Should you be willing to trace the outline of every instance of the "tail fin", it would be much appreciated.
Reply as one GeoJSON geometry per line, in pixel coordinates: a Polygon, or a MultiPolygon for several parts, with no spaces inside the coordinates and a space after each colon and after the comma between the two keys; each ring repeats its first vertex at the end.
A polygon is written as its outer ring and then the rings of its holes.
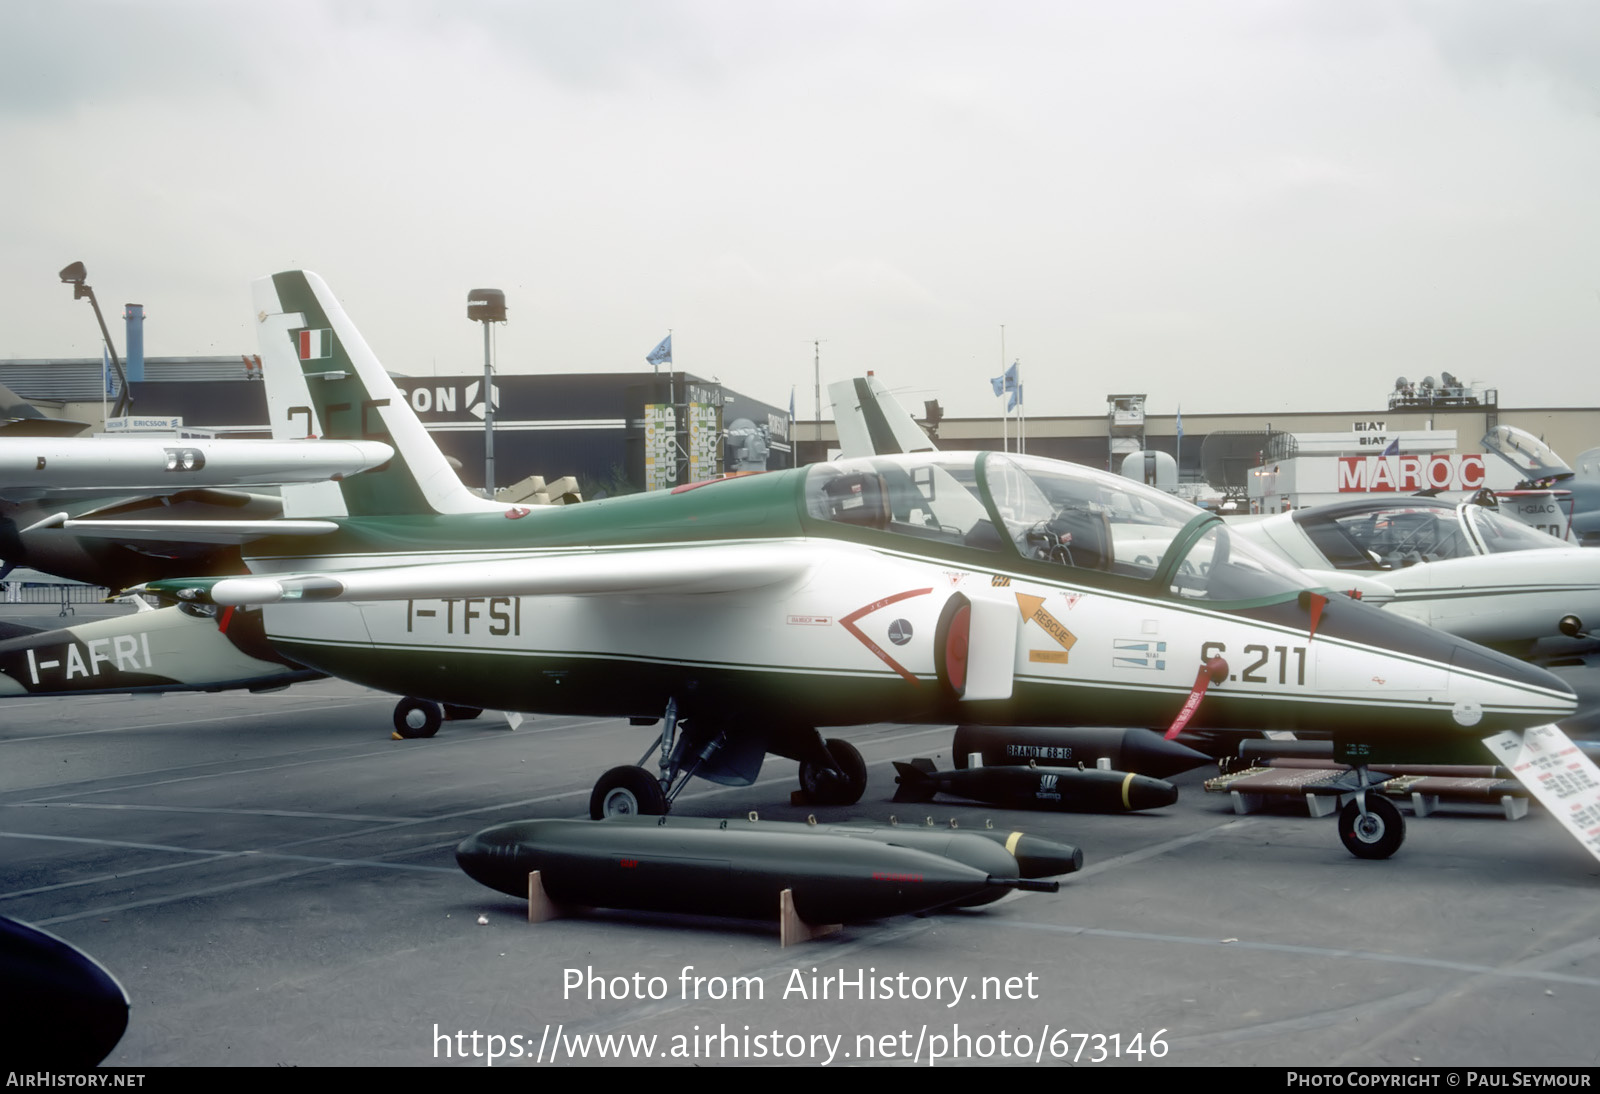
{"type": "Polygon", "coordinates": [[[388,465],[339,482],[284,489],[285,516],[296,517],[504,512],[508,507],[474,495],[462,483],[323,280],[309,271],[286,271],[253,283],[264,379],[274,438],[378,439],[394,447],[397,455],[388,465]]]}
{"type": "Polygon", "coordinates": [[[924,431],[876,377],[870,373],[866,376],[830,384],[828,389],[834,408],[835,418],[842,456],[848,457],[934,451],[938,448],[924,431]]]}
{"type": "Polygon", "coordinates": [[[931,760],[924,758],[915,758],[910,763],[894,762],[898,787],[893,800],[899,802],[922,802],[931,801],[937,791],[936,770],[931,760]]]}

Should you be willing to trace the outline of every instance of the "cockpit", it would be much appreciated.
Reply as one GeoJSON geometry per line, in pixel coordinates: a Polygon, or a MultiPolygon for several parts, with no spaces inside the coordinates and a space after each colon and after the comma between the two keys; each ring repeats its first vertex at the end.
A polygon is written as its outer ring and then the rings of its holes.
{"type": "Polygon", "coordinates": [[[1163,581],[1171,594],[1185,599],[1250,600],[1294,594],[1307,585],[1303,575],[1238,540],[1212,516],[1179,499],[1122,478],[1077,465],[1014,454],[945,452],[855,459],[814,465],[805,482],[805,506],[810,517],[857,528],[1022,559],[1140,582],[1163,581]]]}
{"type": "Polygon", "coordinates": [[[1421,563],[1485,554],[1565,546],[1559,540],[1481,505],[1417,499],[1387,505],[1342,506],[1304,510],[1295,515],[1296,522],[1334,568],[1358,570],[1393,570],[1421,563]]]}

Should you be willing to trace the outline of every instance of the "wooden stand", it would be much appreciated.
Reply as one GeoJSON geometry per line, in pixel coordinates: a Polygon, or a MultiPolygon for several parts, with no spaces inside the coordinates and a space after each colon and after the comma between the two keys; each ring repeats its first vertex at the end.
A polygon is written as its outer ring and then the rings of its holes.
{"type": "Polygon", "coordinates": [[[789,946],[837,932],[842,930],[842,924],[810,924],[799,917],[794,908],[792,890],[784,889],[780,895],[780,945],[785,948],[789,946]]]}
{"type": "MultiPolygon", "coordinates": [[[[786,947],[841,931],[842,924],[811,924],[800,918],[794,907],[792,890],[784,889],[780,895],[779,921],[781,946],[786,947]]],[[[559,904],[550,899],[543,886],[540,871],[532,871],[528,876],[528,922],[538,924],[562,917],[573,911],[571,907],[559,904]]]]}
{"type": "Polygon", "coordinates": [[[574,909],[561,905],[551,900],[544,889],[539,871],[532,871],[528,876],[528,922],[533,923],[540,923],[562,917],[574,909]]]}

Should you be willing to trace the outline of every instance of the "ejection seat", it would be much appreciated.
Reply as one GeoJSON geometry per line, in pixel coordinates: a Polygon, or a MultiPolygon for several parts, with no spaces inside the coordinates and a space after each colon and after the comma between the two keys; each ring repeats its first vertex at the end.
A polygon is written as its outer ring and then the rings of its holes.
{"type": "Polygon", "coordinates": [[[845,524],[882,530],[888,527],[890,519],[889,499],[882,476],[871,472],[858,472],[836,476],[822,484],[822,492],[827,503],[828,519],[845,524]]]}

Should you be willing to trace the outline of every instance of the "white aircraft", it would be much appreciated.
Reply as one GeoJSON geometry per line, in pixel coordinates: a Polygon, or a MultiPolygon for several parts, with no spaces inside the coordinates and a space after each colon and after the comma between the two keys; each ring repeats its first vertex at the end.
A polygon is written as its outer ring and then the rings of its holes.
{"type": "MultiPolygon", "coordinates": [[[[392,463],[312,496],[293,486],[284,495],[288,518],[334,522],[331,536],[280,536],[244,547],[251,577],[159,580],[150,589],[191,604],[262,608],[268,642],[298,663],[367,685],[442,702],[520,711],[619,716],[662,725],[657,769],[614,767],[596,783],[591,813],[664,812],[692,775],[740,785],[753,781],[767,752],[800,760],[802,788],[816,801],[845,804],[859,799],[867,778],[859,752],[817,728],[880,722],[1297,728],[1327,731],[1354,757],[1407,749],[1434,759],[1453,745],[1479,752],[1483,735],[1555,721],[1576,706],[1571,688],[1542,670],[1350,601],[1307,590],[1303,576],[1252,549],[1213,516],[1128,480],[1053,461],[993,453],[936,453],[842,461],[540,511],[487,502],[463,488],[325,283],[295,270],[256,283],[256,303],[273,425],[286,435],[307,425],[320,435],[383,439],[397,448],[392,463]],[[306,331],[327,347],[324,359],[305,359],[306,331]]],[[[1363,780],[1341,814],[1341,837],[1353,854],[1382,858],[1398,846],[1404,822],[1363,780]]]]}
{"type": "MultiPolygon", "coordinates": [[[[243,538],[282,533],[296,527],[304,534],[327,534],[336,527],[268,519],[282,513],[279,499],[231,488],[335,481],[384,464],[394,455],[390,445],[374,440],[182,439],[156,436],[62,437],[83,427],[45,418],[27,403],[0,389],[9,421],[0,440],[0,578],[11,576],[19,564],[115,589],[173,572],[237,572],[243,569],[236,546],[243,538]],[[123,514],[140,512],[138,527],[120,528],[110,519],[82,532],[70,527],[84,514],[123,514]]],[[[41,631],[10,623],[0,644],[0,696],[239,689],[271,690],[321,675],[290,663],[264,642],[258,613],[235,612],[216,619],[190,605],[41,631]]]]}
{"type": "Polygon", "coordinates": [[[1551,447],[1525,430],[1502,424],[1485,433],[1481,442],[1485,452],[1498,456],[1522,477],[1516,488],[1495,492],[1504,513],[1577,546],[1600,546],[1600,449],[1591,449],[1579,454],[1576,472],[1551,447]]]}
{"type": "Polygon", "coordinates": [[[1334,589],[1359,591],[1363,599],[1388,611],[1484,644],[1513,647],[1585,630],[1585,620],[1600,623],[1600,551],[1573,547],[1482,505],[1416,497],[1343,501],[1253,520],[1241,517],[1228,525],[1243,538],[1272,551],[1334,589]]]}

